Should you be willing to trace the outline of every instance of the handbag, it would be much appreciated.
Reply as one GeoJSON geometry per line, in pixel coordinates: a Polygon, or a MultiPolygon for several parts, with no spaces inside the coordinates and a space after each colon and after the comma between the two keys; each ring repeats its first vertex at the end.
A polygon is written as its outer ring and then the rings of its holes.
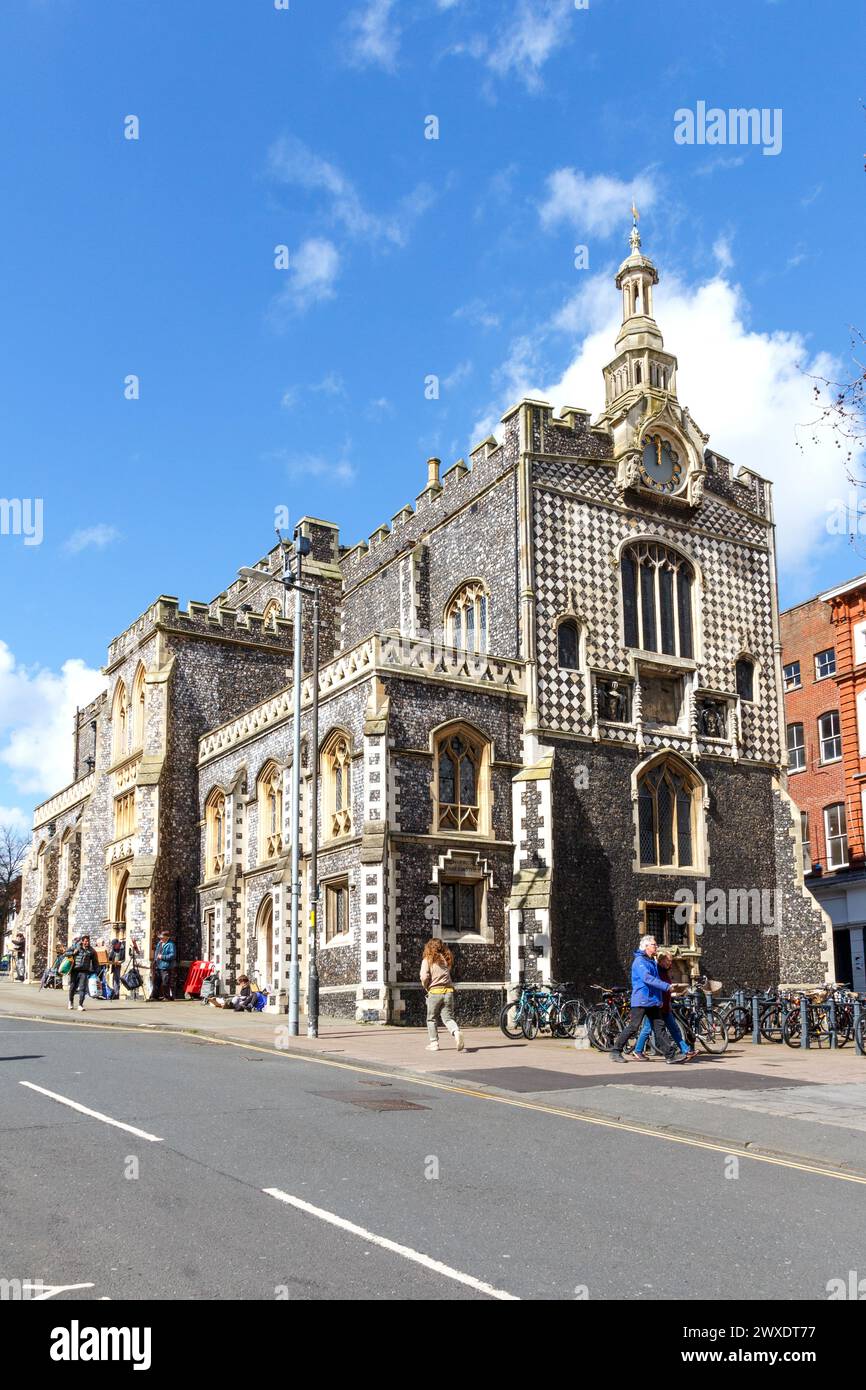
{"type": "Polygon", "coordinates": [[[65,976],[70,973],[72,966],[72,958],[66,955],[59,966],[59,974],[65,976]]]}
{"type": "Polygon", "coordinates": [[[121,976],[121,982],[128,991],[132,992],[142,988],[143,983],[141,975],[136,967],[132,966],[125,974],[121,976]]]}

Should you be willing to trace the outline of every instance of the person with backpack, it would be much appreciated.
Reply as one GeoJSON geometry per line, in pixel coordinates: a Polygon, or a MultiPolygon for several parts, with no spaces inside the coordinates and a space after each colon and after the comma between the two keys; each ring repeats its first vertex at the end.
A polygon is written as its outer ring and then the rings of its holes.
{"type": "Polygon", "coordinates": [[[155,1000],[173,1000],[172,975],[176,960],[176,948],[167,929],[163,929],[160,933],[160,940],[155,952],[153,962],[153,982],[154,986],[151,998],[155,1000]]]}
{"type": "Polygon", "coordinates": [[[88,989],[89,976],[98,972],[99,967],[96,954],[91,945],[89,934],[85,933],[65,954],[72,961],[69,973],[69,988],[68,1009],[73,1010],[76,991],[79,996],[78,1011],[84,1012],[84,999],[88,989]]]}
{"type": "Polygon", "coordinates": [[[454,987],[451,972],[453,965],[453,954],[441,939],[433,938],[425,944],[420,971],[420,980],[427,993],[427,1026],[429,1039],[426,1050],[439,1051],[438,1023],[440,1019],[454,1039],[458,1051],[462,1051],[465,1045],[463,1036],[453,1015],[454,987]]]}

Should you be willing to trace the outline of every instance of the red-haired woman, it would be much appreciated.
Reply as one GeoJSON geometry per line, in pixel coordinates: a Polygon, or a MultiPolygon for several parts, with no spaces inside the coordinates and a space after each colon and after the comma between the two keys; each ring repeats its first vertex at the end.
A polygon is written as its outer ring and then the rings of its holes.
{"type": "Polygon", "coordinates": [[[438,1022],[439,1018],[454,1038],[458,1052],[464,1049],[463,1036],[453,1016],[454,988],[451,972],[453,965],[453,957],[450,950],[440,938],[433,938],[425,944],[420,971],[421,982],[427,993],[427,1024],[429,1039],[426,1050],[439,1051],[438,1022]]]}

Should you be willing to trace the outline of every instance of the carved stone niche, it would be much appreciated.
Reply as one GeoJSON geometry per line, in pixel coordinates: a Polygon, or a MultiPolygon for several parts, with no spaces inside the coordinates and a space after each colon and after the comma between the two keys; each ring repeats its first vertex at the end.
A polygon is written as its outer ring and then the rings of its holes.
{"type": "Polygon", "coordinates": [[[708,738],[726,739],[728,735],[728,707],[725,701],[709,699],[700,699],[697,704],[697,717],[698,731],[701,737],[708,738]]]}
{"type": "Polygon", "coordinates": [[[631,722],[631,699],[632,689],[630,681],[612,679],[600,679],[596,682],[598,717],[605,722],[626,723],[631,722]]]}

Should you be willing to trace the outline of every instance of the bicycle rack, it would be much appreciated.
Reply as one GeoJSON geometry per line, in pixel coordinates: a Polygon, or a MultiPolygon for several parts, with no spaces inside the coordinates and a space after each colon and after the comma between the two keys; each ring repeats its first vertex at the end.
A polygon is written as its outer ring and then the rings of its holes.
{"type": "Polygon", "coordinates": [[[801,1032],[800,1047],[807,1049],[810,1047],[808,1007],[806,995],[802,994],[800,1000],[800,1016],[801,1032]]]}
{"type": "Polygon", "coordinates": [[[759,1018],[759,1002],[758,993],[752,995],[751,1003],[752,1023],[752,1041],[754,1045],[760,1045],[762,1041],[759,1018]]]}
{"type": "Polygon", "coordinates": [[[853,1006],[854,1020],[854,1034],[855,1052],[862,1057],[863,1054],[863,1048],[861,1044],[860,1025],[862,1006],[862,1001],[859,994],[855,997],[853,1006]]]}

